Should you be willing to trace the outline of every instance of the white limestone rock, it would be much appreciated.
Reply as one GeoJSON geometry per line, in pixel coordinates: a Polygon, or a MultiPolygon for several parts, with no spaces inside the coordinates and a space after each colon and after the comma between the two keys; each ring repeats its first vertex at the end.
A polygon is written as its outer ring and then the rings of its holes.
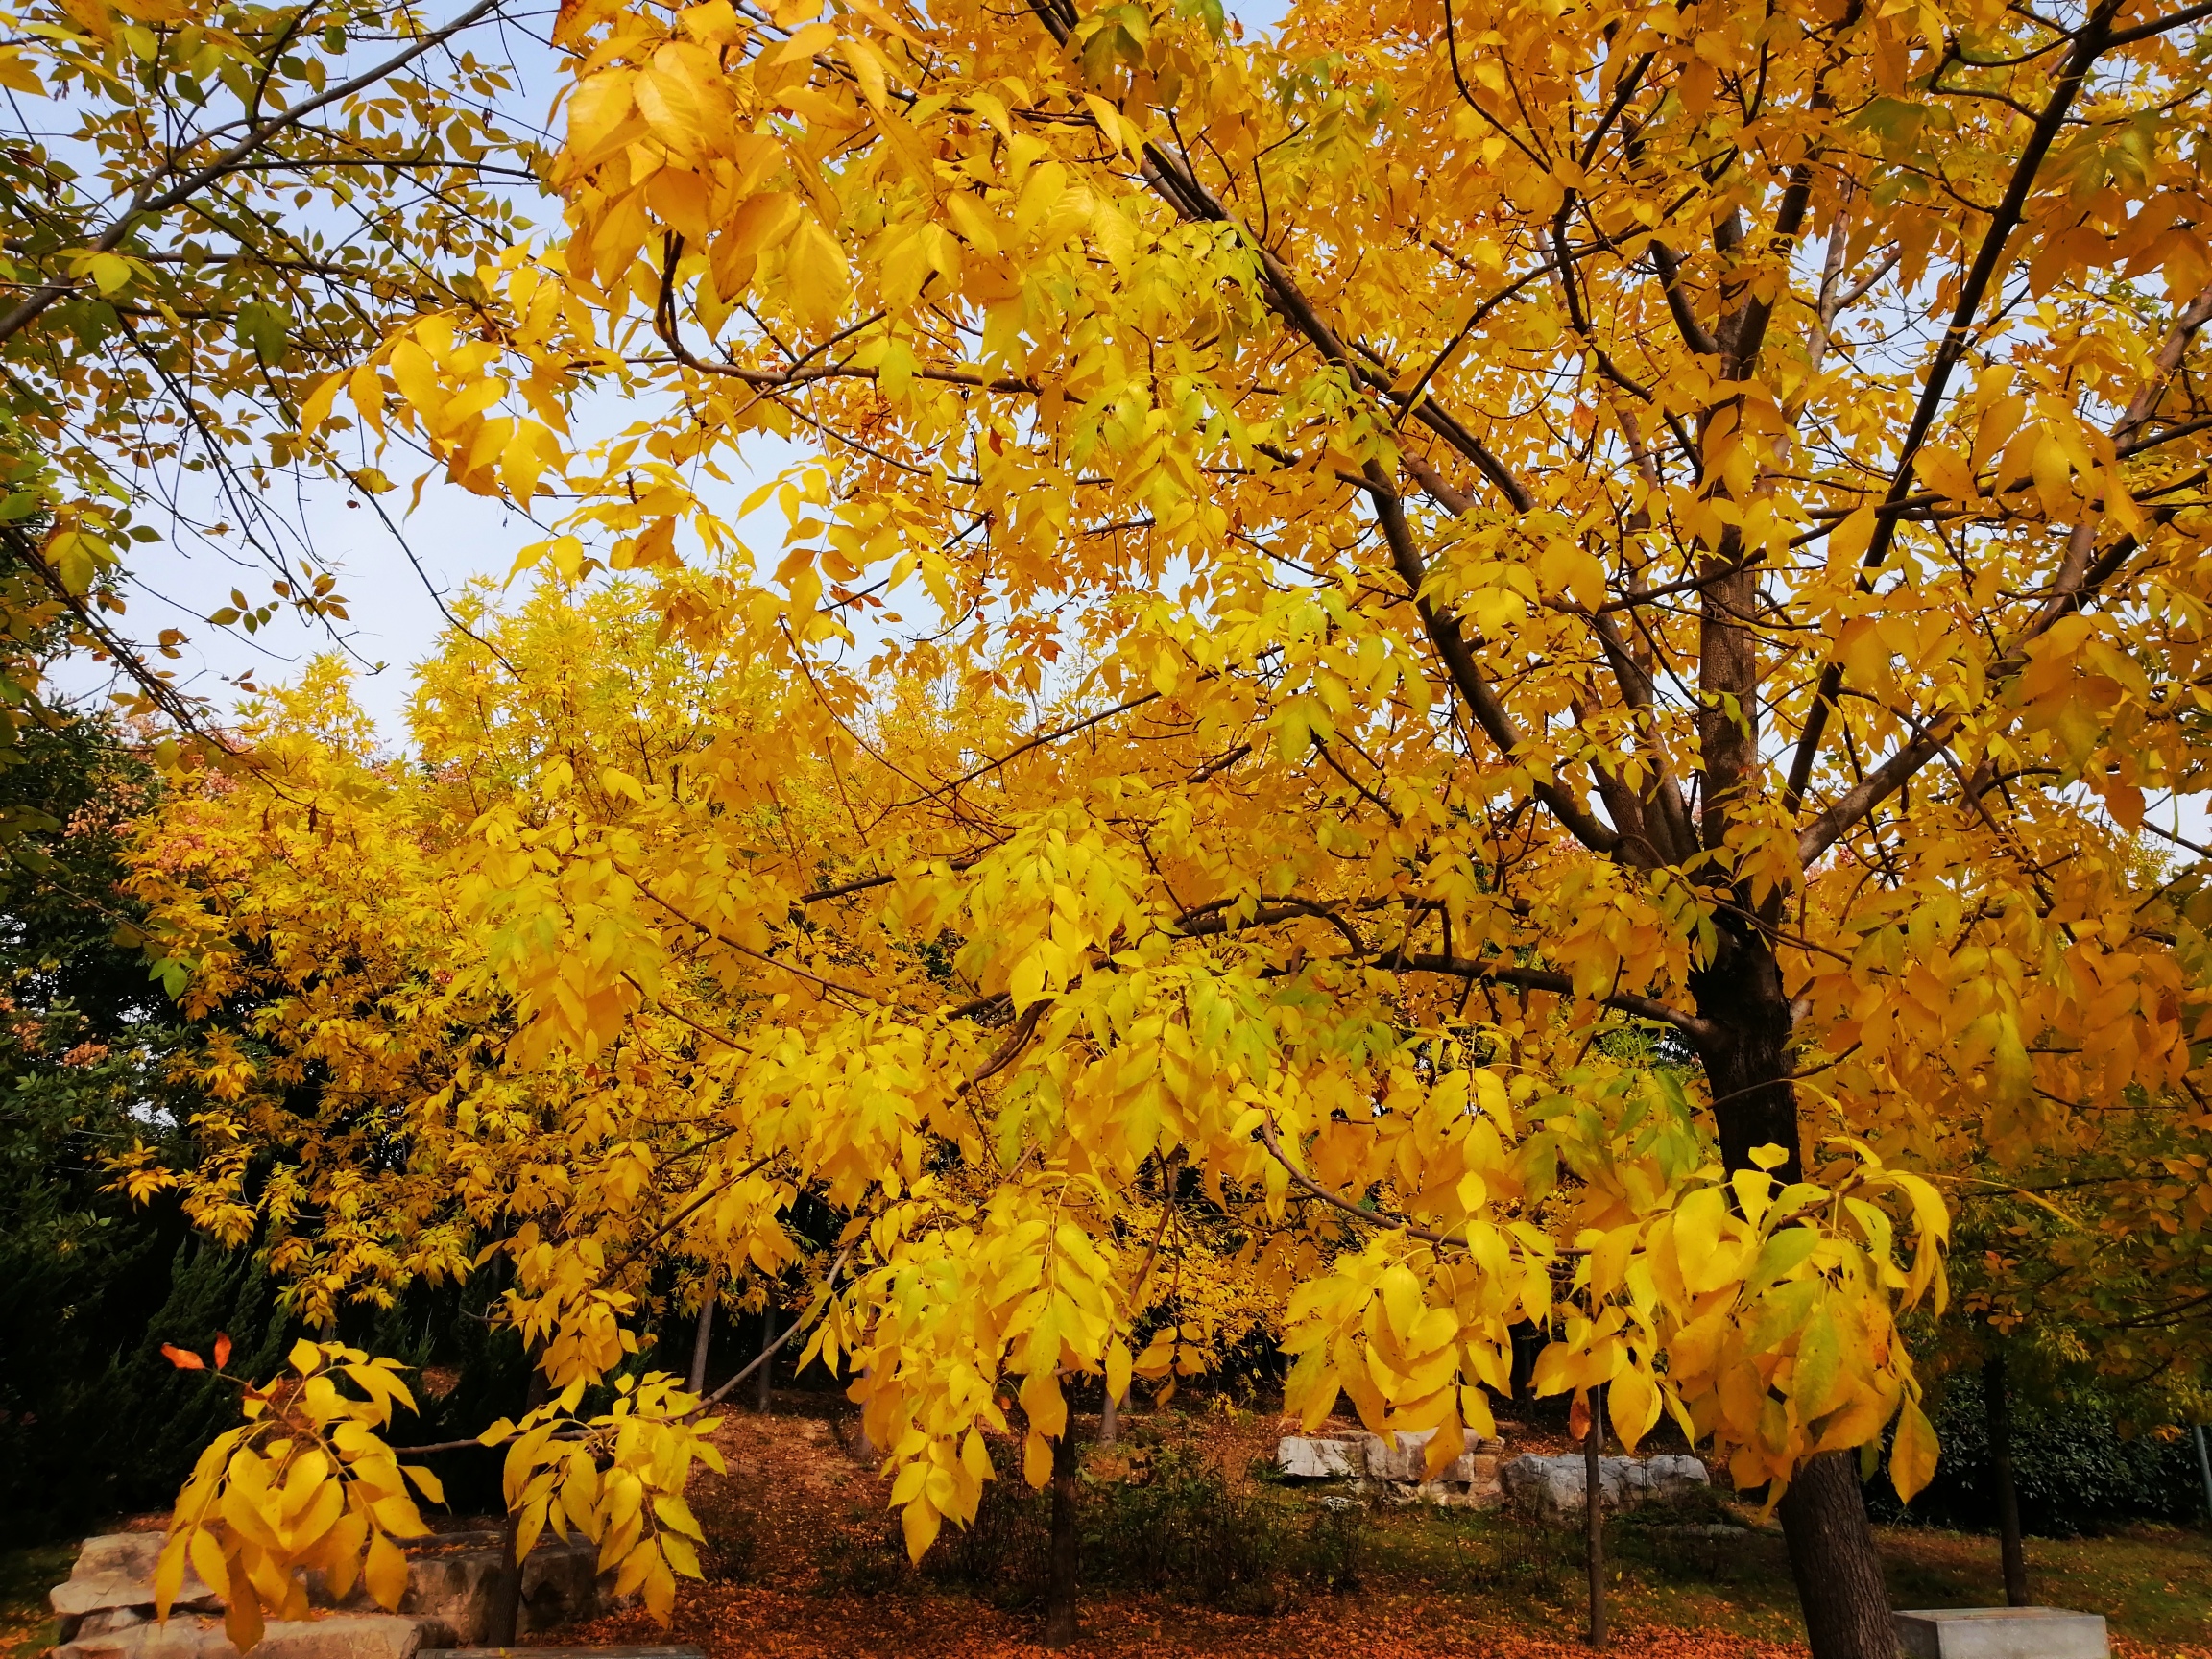
{"type": "Polygon", "coordinates": [[[1356,1479],[1361,1471],[1355,1463],[1353,1447],[1344,1439],[1286,1436],[1278,1440],[1277,1470],[1286,1478],[1300,1479],[1356,1479]]]}
{"type": "MultiPolygon", "coordinates": [[[[1701,1460],[1687,1455],[1664,1455],[1647,1459],[1609,1456],[1599,1459],[1600,1502],[1607,1511],[1618,1512],[1656,1501],[1668,1501],[1709,1485],[1709,1475],[1701,1460]]],[[[1548,1456],[1524,1455],[1505,1463],[1501,1473],[1504,1493],[1518,1503],[1550,1520],[1568,1521],[1585,1513],[1586,1463],[1581,1453],[1548,1456]]]]}
{"type": "Polygon", "coordinates": [[[1483,1507],[1500,1502],[1501,1492],[1498,1472],[1503,1442],[1493,1439],[1481,1439],[1431,1477],[1427,1472],[1427,1452],[1435,1431],[1400,1431],[1392,1438],[1364,1433],[1360,1438],[1366,1479],[1399,1501],[1483,1507]]]}
{"type": "Polygon", "coordinates": [[[1390,1438],[1364,1432],[1345,1437],[1285,1437],[1278,1443],[1277,1469],[1291,1479],[1348,1479],[1394,1501],[1481,1506],[1494,1504],[1502,1499],[1498,1472],[1503,1443],[1483,1439],[1431,1479],[1426,1468],[1426,1454],[1434,1431],[1406,1431],[1390,1438]]]}

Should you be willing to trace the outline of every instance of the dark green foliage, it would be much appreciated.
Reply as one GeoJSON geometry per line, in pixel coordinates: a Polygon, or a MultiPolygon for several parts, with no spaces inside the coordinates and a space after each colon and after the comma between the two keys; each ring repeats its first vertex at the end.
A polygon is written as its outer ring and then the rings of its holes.
{"type": "Polygon", "coordinates": [[[245,1334],[247,1310],[231,1307],[244,1287],[208,1259],[183,1273],[172,1269],[186,1230],[173,1204],[139,1210],[108,1191],[104,1160],[139,1139],[157,1143],[178,1121],[161,1065],[175,1039],[136,947],[133,905],[119,889],[129,816],[153,801],[156,780],[106,721],[73,716],[21,733],[17,762],[0,775],[0,1538],[23,1541],[84,1526],[94,1516],[157,1502],[164,1446],[203,1425],[206,1379],[187,1387],[154,1353],[151,1329],[164,1319],[180,1338],[204,1346],[216,1328],[187,1329],[204,1315],[245,1334]]]}
{"type": "Polygon", "coordinates": [[[1581,1533],[1552,1525],[1535,1513],[1509,1504],[1498,1509],[1411,1507],[1389,1531],[1386,1566],[1441,1578],[1443,1582],[1524,1601],[1553,1601],[1581,1569],[1584,1545],[1581,1533]]]}
{"type": "MultiPolygon", "coordinates": [[[[1047,1578],[1050,1495],[1030,1489],[1020,1477],[1001,1468],[999,1477],[985,1485],[975,1517],[965,1528],[947,1524],[920,1565],[925,1575],[964,1586],[1002,1608],[1042,1606],[1047,1578]]],[[[886,1546],[904,1555],[897,1526],[886,1529],[886,1546]]],[[[1078,1572],[1085,1582],[1091,1580],[1093,1564],[1086,1551],[1078,1572]]]]}
{"type": "MultiPolygon", "coordinates": [[[[913,1575],[897,1520],[872,1508],[849,1513],[852,1532],[826,1534],[820,1541],[820,1575],[814,1586],[815,1593],[827,1596],[847,1595],[869,1597],[896,1591],[909,1584],[913,1575]]],[[[937,1560],[937,1551],[946,1547],[942,1541],[926,1559],[924,1570],[936,1577],[955,1581],[990,1593],[989,1581],[969,1578],[937,1560]]],[[[1021,1594],[1002,1599],[994,1594],[993,1599],[999,1606],[1020,1607],[1042,1596],[1042,1568],[1033,1585],[1024,1575],[1021,1594]]]]}
{"type": "MultiPolygon", "coordinates": [[[[1217,1464],[1187,1447],[1167,1445],[1153,1449],[1146,1477],[1137,1480],[1085,1480],[1079,1509],[1081,1581],[1086,1587],[1138,1590],[1249,1615],[1272,1613],[1296,1590],[1349,1591],[1359,1586],[1372,1522],[1365,1504],[1343,1500],[1321,1503],[1268,1488],[1232,1487],[1217,1464]]],[[[922,1562],[925,1575],[967,1587],[1004,1608],[1043,1605],[1047,1563],[1049,1496],[1030,1490],[1016,1474],[1004,1473],[987,1485],[974,1524],[965,1528],[947,1527],[922,1562]]],[[[845,1587],[858,1569],[849,1563],[824,1563],[845,1587]]],[[[884,1549],[897,1550],[897,1527],[888,1527],[884,1549]]]]}
{"type": "Polygon", "coordinates": [[[1279,1574],[1293,1565],[1292,1532],[1271,1494],[1232,1490],[1216,1464],[1182,1448],[1165,1445],[1154,1454],[1149,1481],[1111,1483],[1090,1491],[1085,1531],[1087,1577],[1093,1582],[1165,1593],[1235,1612],[1272,1612],[1280,1598],[1279,1574]]]}
{"type": "MultiPolygon", "coordinates": [[[[186,1037],[139,948],[137,907],[123,886],[131,819],[157,803],[158,778],[108,721],[72,715],[24,733],[17,764],[0,768],[0,1542],[35,1541],[79,1533],[129,1512],[166,1507],[204,1442],[236,1420],[236,1389],[208,1376],[180,1373],[159,1356],[163,1342],[206,1354],[220,1332],[233,1340],[230,1373],[263,1382],[301,1332],[279,1311],[276,1288],[250,1250],[227,1254],[194,1235],[171,1197],[137,1206],[110,1189],[107,1160],[141,1142],[173,1157],[181,1152],[196,1096],[169,1069],[186,1037]]],[[[393,1442],[417,1445],[468,1437],[521,1407],[527,1375],[518,1340],[485,1318],[496,1286],[413,1286],[390,1310],[349,1311],[336,1335],[435,1374],[438,1389],[413,1380],[421,1416],[395,1422],[393,1442]]],[[[458,1512],[500,1509],[498,1455],[473,1448],[430,1458],[458,1512]]]]}
{"type": "Polygon", "coordinates": [[[1333,1502],[1325,1500],[1312,1510],[1294,1558],[1304,1579],[1314,1588],[1339,1594],[1358,1590],[1363,1581],[1372,1522],[1365,1506],[1346,1498],[1333,1502]]]}
{"type": "MultiPolygon", "coordinates": [[[[2134,1520],[2193,1521],[2206,1514],[2202,1486],[2188,1437],[2124,1436],[2114,1423],[2119,1413],[2107,1399],[2082,1388],[2055,1404],[2016,1392],[2012,1401],[2014,1478],[2025,1532],[2062,1538],[2134,1520]]],[[[1911,1521],[1973,1531],[1994,1531],[1996,1511],[1980,1372],[1963,1370],[1947,1378],[1932,1413],[1942,1450],[1934,1480],[1907,1509],[1899,1507],[1885,1470],[1866,1489],[1876,1519],[1911,1521]]]]}
{"type": "MultiPolygon", "coordinates": [[[[519,1415],[524,1408],[529,1374],[520,1339],[512,1329],[492,1327],[488,1311],[499,1293],[488,1278],[467,1286],[413,1286],[391,1310],[366,1319],[356,1314],[341,1321],[340,1335],[349,1342],[412,1368],[407,1380],[419,1413],[397,1413],[389,1436],[394,1447],[443,1443],[471,1437],[501,1417],[519,1415]]],[[[441,1479],[448,1513],[458,1516],[488,1516],[502,1513],[501,1452],[479,1447],[435,1455],[421,1460],[441,1479]]]]}
{"type": "Polygon", "coordinates": [[[251,1259],[190,1241],[179,1247],[157,1220],[126,1218],[113,1229],[114,1249],[85,1249],[56,1264],[15,1248],[0,1268],[0,1329],[23,1344],[10,1349],[25,1360],[0,1370],[0,1527],[12,1541],[79,1532],[114,1515],[166,1507],[204,1442],[236,1420],[236,1391],[207,1375],[179,1372],[157,1351],[164,1341],[204,1353],[218,1330],[232,1335],[232,1372],[261,1376],[273,1372],[291,1337],[267,1277],[251,1259]],[[58,1289],[75,1301],[49,1302],[58,1289]]]}

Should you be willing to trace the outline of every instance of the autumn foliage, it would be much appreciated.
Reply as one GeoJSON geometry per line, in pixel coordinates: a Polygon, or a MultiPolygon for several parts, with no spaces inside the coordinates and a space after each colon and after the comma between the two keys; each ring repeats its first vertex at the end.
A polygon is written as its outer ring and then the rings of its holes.
{"type": "Polygon", "coordinates": [[[1884,1436],[1907,1496],[1937,1456],[1901,1320],[1944,1314],[1952,1210],[2053,1160],[2104,1160],[2079,1227],[2129,1259],[2126,1318],[2174,1331],[2177,1393],[2201,1401],[2207,1217],[2205,891],[2166,800],[2200,789],[2205,444],[2198,333],[2211,312],[2196,12],[2106,0],[2050,18],[1995,5],[1310,4],[1258,42],[1204,6],[565,5],[562,231],[483,266],[474,301],[412,319],[306,400],[302,439],[348,465],[423,446],[452,482],[557,517],[520,556],[548,585],[511,616],[473,612],[422,678],[413,767],[378,762],[326,681],[259,712],[252,764],[182,798],[146,838],[141,880],[182,995],[258,1010],[207,1044],[206,1163],[164,1172],[209,1226],[264,1240],[310,1312],[504,1258],[508,1314],[561,1389],[621,1364],[656,1262],[737,1279],[812,1261],[805,1358],[851,1376],[915,1551],[976,1510],[985,1431],[1021,1432],[1041,1484],[1077,1377],[1162,1384],[1205,1363],[1233,1310],[1258,1310],[1290,1358],[1290,1407],[1315,1421],[1347,1397],[1374,1430],[1432,1429],[1439,1460],[1486,1429],[1517,1325],[1544,1331],[1540,1390],[1604,1397],[1631,1447],[1667,1415],[1784,1516],[1817,1653],[1873,1654],[1890,1638],[1855,1471],[1884,1436]],[[747,545],[734,478],[758,434],[805,438],[820,454],[755,493],[787,526],[780,549],[747,545]],[[584,443],[567,418],[583,385],[620,397],[629,427],[584,443]],[[839,1218],[817,1251],[794,1222],[802,1197],[839,1218]]]}

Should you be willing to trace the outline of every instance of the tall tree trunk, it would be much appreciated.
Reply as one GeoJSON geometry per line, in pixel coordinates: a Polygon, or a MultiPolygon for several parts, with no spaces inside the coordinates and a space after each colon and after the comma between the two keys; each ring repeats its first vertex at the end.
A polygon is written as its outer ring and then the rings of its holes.
{"type": "Polygon", "coordinates": [[[764,1305],[761,1348],[762,1362],[757,1378],[757,1403],[758,1411],[765,1415],[771,1408],[771,1385],[774,1361],[770,1357],[776,1337],[776,1311],[773,1302],[764,1305]]]}
{"type": "Polygon", "coordinates": [[[687,1382],[690,1393],[697,1395],[704,1391],[716,1305],[719,1297],[720,1277],[718,1271],[710,1274],[704,1291],[697,1321],[693,1351],[687,1382]]]}
{"type": "Polygon", "coordinates": [[[1051,1499],[1044,1646],[1052,1648],[1066,1647],[1076,1639],[1078,1632],[1077,1604],[1078,1538],[1076,1510],[1077,1493],[1077,1451],[1071,1419],[1054,1443],[1050,1487],[1051,1499]]]}
{"type": "Polygon", "coordinates": [[[1118,1443],[1121,1403],[1109,1386],[1105,1389],[1098,1444],[1110,1446],[1118,1443]]]}
{"type": "Polygon", "coordinates": [[[1983,1364],[1983,1379],[1985,1417],[1994,1481],[2006,1599],[2008,1606],[2026,1606],[2030,1603],[2024,1543],[2012,1464],[2008,1382],[2006,1359],[2002,1352],[1992,1352],[1983,1364]]]}
{"type": "MultiPolygon", "coordinates": [[[[1802,1178],[1802,1161],[1788,1047],[1793,1022],[1778,963],[1766,940],[1729,918],[1720,921],[1715,960],[1690,976],[1698,1014],[1709,1028],[1698,1046],[1713,1098],[1724,1166],[1731,1172],[1756,1166],[1750,1153],[1771,1144],[1784,1156],[1772,1173],[1785,1183],[1802,1178]]],[[[1853,1451],[1824,1453],[1800,1467],[1779,1508],[1813,1659],[1897,1659],[1899,1650],[1879,1552],[1869,1525],[1853,1451]]]]}
{"type": "Polygon", "coordinates": [[[1601,1388],[1593,1387],[1588,1394],[1589,1422],[1584,1440],[1586,1559],[1589,1598],[1587,1639],[1590,1646],[1600,1648],[1608,1641],[1604,1578],[1604,1511],[1601,1474],[1604,1438],[1601,1388]]]}
{"type": "MultiPolygon", "coordinates": [[[[868,1429],[866,1416],[864,1410],[855,1427],[855,1438],[854,1453],[857,1459],[866,1465],[875,1466],[881,1461],[882,1454],[873,1441],[868,1429]]],[[[862,1380],[872,1376],[872,1367],[863,1367],[860,1373],[862,1380]]]]}
{"type": "MultiPolygon", "coordinates": [[[[500,1571],[487,1602],[485,1630],[480,1640],[482,1647],[505,1647],[514,1646],[517,1638],[524,1565],[518,1556],[520,1509],[510,1507],[503,1522],[500,1571]]],[[[531,1368],[525,1400],[525,1414],[543,1405],[550,1394],[543,1373],[537,1364],[537,1350],[528,1352],[531,1368]]]]}
{"type": "Polygon", "coordinates": [[[1814,1659],[1896,1659],[1899,1648],[1879,1554],[1874,1546],[1864,1505],[1855,1452],[1839,1451],[1820,1455],[1800,1467],[1779,1508],[1814,1659]]]}

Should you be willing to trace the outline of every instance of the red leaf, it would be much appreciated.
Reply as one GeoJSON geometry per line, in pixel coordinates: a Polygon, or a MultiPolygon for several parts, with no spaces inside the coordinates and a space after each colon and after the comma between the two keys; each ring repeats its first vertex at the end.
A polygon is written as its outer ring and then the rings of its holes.
{"type": "Polygon", "coordinates": [[[160,1352],[179,1370],[197,1371],[205,1369],[204,1361],[195,1353],[168,1344],[162,1344],[160,1352]]]}
{"type": "Polygon", "coordinates": [[[227,1365],[232,1350],[232,1343],[228,1334],[219,1333],[213,1347],[214,1364],[216,1368],[220,1369],[227,1365]]]}

